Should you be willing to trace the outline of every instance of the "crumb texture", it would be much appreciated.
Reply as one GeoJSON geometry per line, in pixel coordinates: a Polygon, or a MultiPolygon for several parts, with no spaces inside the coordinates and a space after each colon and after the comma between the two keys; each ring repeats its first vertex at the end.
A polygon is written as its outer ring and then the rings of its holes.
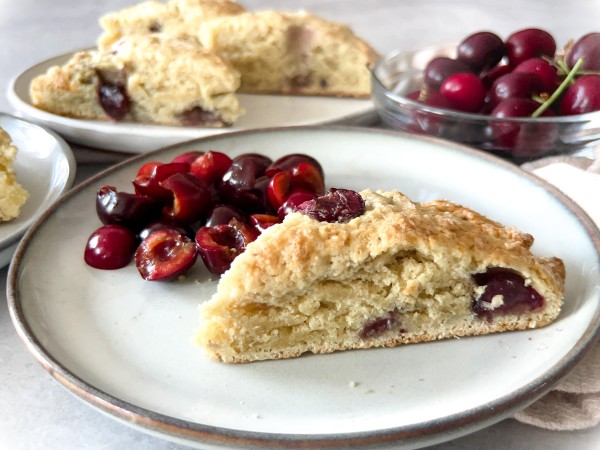
{"type": "Polygon", "coordinates": [[[10,221],[16,218],[20,215],[21,208],[28,199],[30,194],[17,181],[14,167],[14,163],[18,150],[12,143],[12,139],[4,129],[0,128],[0,222],[10,221]]]}
{"type": "Polygon", "coordinates": [[[361,192],[366,204],[366,213],[344,224],[319,222],[298,213],[289,215],[282,224],[269,228],[238,257],[220,280],[217,292],[211,300],[201,305],[201,318],[196,341],[212,358],[228,362],[247,362],[265,359],[294,357],[306,352],[325,353],[342,350],[414,343],[446,338],[532,328],[547,325],[557,317],[561,309],[565,273],[562,261],[556,258],[538,258],[531,253],[532,236],[490,220],[471,210],[447,201],[417,203],[398,192],[367,191],[361,192]],[[508,268],[519,273],[546,300],[543,308],[515,313],[497,314],[491,322],[475,314],[472,307],[478,289],[471,276],[492,267],[508,268]]]}

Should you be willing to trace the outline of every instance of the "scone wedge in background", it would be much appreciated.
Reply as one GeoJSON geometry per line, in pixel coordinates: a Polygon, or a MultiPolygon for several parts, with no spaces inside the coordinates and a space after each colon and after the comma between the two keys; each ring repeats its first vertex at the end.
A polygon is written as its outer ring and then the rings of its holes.
{"type": "Polygon", "coordinates": [[[320,222],[300,213],[289,214],[283,223],[267,229],[234,260],[230,269],[221,276],[215,296],[200,306],[200,324],[196,340],[211,358],[227,362],[242,362],[295,357],[307,352],[320,353],[404,344],[546,326],[558,317],[563,301],[565,270],[561,259],[537,257],[530,250],[534,238],[512,227],[506,227],[464,207],[445,201],[417,203],[398,192],[367,191],[360,192],[365,202],[365,212],[346,223],[320,222]]]}
{"type": "Polygon", "coordinates": [[[17,181],[14,167],[14,163],[18,150],[12,143],[11,137],[4,129],[0,128],[0,222],[10,221],[16,218],[20,215],[21,208],[29,197],[28,193],[17,181]]]}
{"type": "Polygon", "coordinates": [[[238,3],[230,0],[172,0],[165,2],[151,0],[136,4],[118,11],[105,14],[99,19],[103,31],[98,40],[99,49],[108,49],[117,41],[124,37],[132,35],[147,35],[159,33],[176,37],[182,35],[195,36],[199,25],[202,21],[221,16],[240,14],[246,9],[238,3]]]}
{"type": "Polygon", "coordinates": [[[127,36],[116,43],[110,50],[92,50],[76,53],[65,65],[52,67],[45,73],[33,79],[30,88],[30,97],[34,106],[52,113],[75,118],[126,121],[172,125],[218,127],[231,125],[243,112],[235,93],[240,84],[240,74],[219,57],[205,50],[193,38],[173,38],[155,35],[127,36]]]}
{"type": "Polygon", "coordinates": [[[205,48],[221,56],[233,65],[243,75],[240,92],[252,93],[337,96],[365,98],[370,96],[371,84],[369,67],[377,60],[378,54],[369,44],[357,36],[346,26],[329,21],[307,12],[289,13],[274,11],[260,11],[220,17],[202,22],[197,36],[205,48]]]}

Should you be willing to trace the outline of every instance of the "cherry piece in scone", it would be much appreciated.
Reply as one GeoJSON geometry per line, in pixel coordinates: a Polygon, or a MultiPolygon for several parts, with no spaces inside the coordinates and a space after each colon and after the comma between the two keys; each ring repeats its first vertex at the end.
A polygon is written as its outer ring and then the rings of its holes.
{"type": "Polygon", "coordinates": [[[229,269],[233,261],[237,256],[245,251],[248,244],[254,241],[259,234],[255,229],[244,223],[233,219],[230,223],[218,225],[213,227],[203,227],[198,230],[195,240],[198,251],[207,269],[213,274],[220,275],[229,269]]]}
{"type": "Polygon", "coordinates": [[[135,264],[140,274],[145,280],[154,281],[168,281],[174,279],[188,271],[194,264],[197,258],[197,250],[193,240],[174,229],[160,229],[152,232],[141,242],[135,253],[135,264]]]}
{"type": "Polygon", "coordinates": [[[97,96],[99,104],[107,115],[112,119],[116,121],[121,120],[127,115],[131,107],[131,103],[127,93],[127,89],[124,82],[112,82],[101,77],[97,87],[97,96]]]}
{"type": "Polygon", "coordinates": [[[472,308],[475,313],[484,318],[489,322],[492,322],[494,315],[505,313],[516,313],[535,310],[543,307],[545,303],[544,298],[532,287],[526,284],[524,278],[516,271],[509,269],[497,267],[488,268],[486,272],[473,275],[474,282],[479,286],[485,286],[483,293],[473,300],[472,308]]]}
{"type": "Polygon", "coordinates": [[[97,191],[96,200],[96,209],[99,219],[105,224],[119,224],[127,227],[137,232],[147,224],[159,218],[161,214],[162,204],[155,199],[147,196],[118,191],[115,187],[109,186],[103,186],[97,191]]]}
{"type": "Polygon", "coordinates": [[[284,220],[285,216],[293,212],[298,211],[300,205],[304,203],[317,198],[319,196],[313,192],[300,189],[292,192],[278,210],[278,216],[280,220],[284,220]]]}
{"type": "Polygon", "coordinates": [[[191,223],[207,212],[211,205],[211,193],[205,183],[188,173],[175,173],[160,183],[160,187],[168,190],[171,194],[171,200],[163,209],[163,215],[167,218],[174,221],[184,223],[191,223]]]}
{"type": "Polygon", "coordinates": [[[84,260],[88,265],[97,269],[112,270],[119,269],[128,265],[133,256],[137,242],[135,234],[129,229],[121,225],[109,224],[99,228],[92,233],[87,242],[84,252],[84,260]]]}
{"type": "Polygon", "coordinates": [[[355,191],[347,189],[338,189],[330,188],[327,194],[318,197],[312,200],[304,202],[298,206],[298,211],[316,220],[324,222],[333,222],[344,223],[363,214],[365,210],[365,204],[363,198],[355,191]]]}

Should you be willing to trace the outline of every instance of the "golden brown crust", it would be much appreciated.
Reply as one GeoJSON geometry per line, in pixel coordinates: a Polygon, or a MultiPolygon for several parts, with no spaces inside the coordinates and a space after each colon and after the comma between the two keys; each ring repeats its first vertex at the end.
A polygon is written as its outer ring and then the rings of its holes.
{"type": "Polygon", "coordinates": [[[23,205],[29,197],[29,193],[17,182],[14,164],[18,150],[12,143],[12,138],[4,129],[0,128],[0,221],[3,222],[13,220],[19,216],[23,205]]]}
{"type": "Polygon", "coordinates": [[[447,338],[540,327],[551,323],[560,313],[564,284],[564,266],[558,258],[538,258],[529,251],[534,238],[511,227],[506,227],[464,207],[445,201],[418,204],[397,192],[362,191],[367,210],[364,214],[344,224],[319,222],[299,213],[289,215],[282,224],[269,228],[234,261],[230,270],[223,275],[214,298],[201,306],[201,317],[198,341],[210,357],[229,362],[246,362],[263,359],[295,357],[305,352],[326,353],[339,350],[388,346],[447,338]],[[519,273],[545,300],[545,307],[526,312],[500,314],[491,321],[474,313],[471,307],[478,290],[471,275],[484,272],[491,267],[508,268],[519,273]],[[387,332],[370,335],[369,327],[377,328],[377,321],[386,322],[387,332]]]}

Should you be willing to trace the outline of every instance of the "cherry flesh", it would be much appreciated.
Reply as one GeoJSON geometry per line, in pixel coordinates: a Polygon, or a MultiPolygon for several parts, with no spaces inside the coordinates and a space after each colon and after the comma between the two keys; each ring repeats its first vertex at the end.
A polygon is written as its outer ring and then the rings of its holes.
{"type": "Polygon", "coordinates": [[[135,260],[136,266],[140,274],[145,280],[154,281],[168,281],[176,278],[188,271],[194,264],[197,258],[197,252],[195,244],[193,240],[178,231],[174,229],[159,229],[150,233],[140,244],[135,253],[135,260]]]}

